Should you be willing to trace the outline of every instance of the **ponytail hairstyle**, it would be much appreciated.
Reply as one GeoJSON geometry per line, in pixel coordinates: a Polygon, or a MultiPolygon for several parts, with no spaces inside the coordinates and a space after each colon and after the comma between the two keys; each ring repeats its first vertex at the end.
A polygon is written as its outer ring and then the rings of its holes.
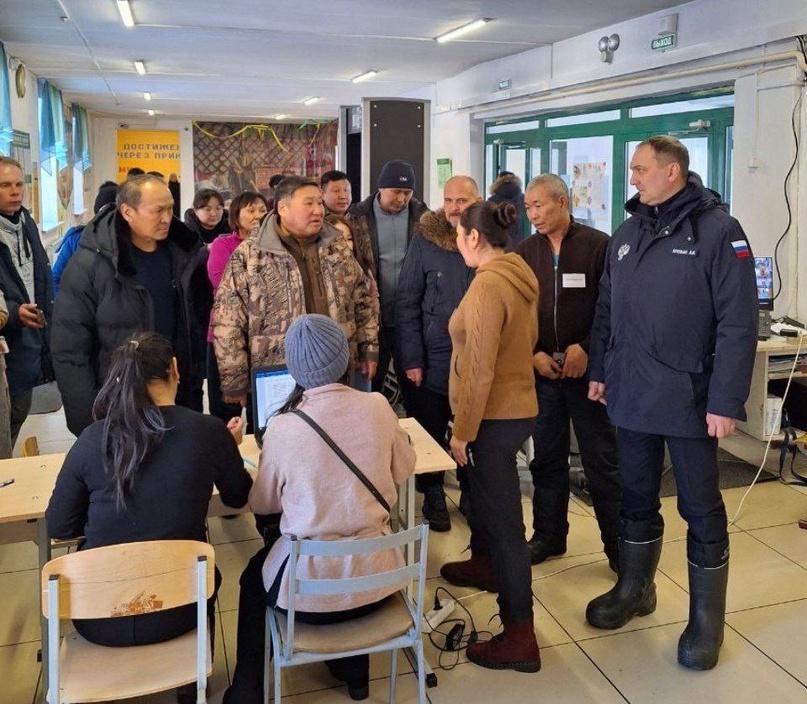
{"type": "Polygon", "coordinates": [[[115,350],[107,377],[96,398],[93,408],[94,419],[103,421],[102,448],[102,460],[105,472],[115,480],[116,505],[119,510],[125,507],[125,498],[134,486],[135,476],[145,457],[159,443],[167,429],[162,415],[149,395],[147,386],[150,381],[169,381],[174,354],[170,343],[157,333],[142,333],[136,335],[115,350]]]}
{"type": "Polygon", "coordinates": [[[515,224],[518,218],[515,206],[507,201],[496,203],[488,201],[481,201],[470,206],[463,212],[460,218],[460,224],[468,234],[473,229],[477,230],[481,238],[485,240],[492,248],[503,248],[507,247],[509,229],[515,224]]]}

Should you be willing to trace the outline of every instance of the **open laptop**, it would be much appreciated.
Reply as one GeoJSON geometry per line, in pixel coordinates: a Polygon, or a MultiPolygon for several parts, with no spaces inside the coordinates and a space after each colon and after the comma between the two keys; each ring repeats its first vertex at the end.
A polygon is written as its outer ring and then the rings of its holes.
{"type": "Polygon", "coordinates": [[[769,339],[771,335],[771,319],[773,307],[773,262],[772,257],[755,257],[755,267],[757,291],[759,306],[759,316],[758,339],[763,340],[769,339]]]}
{"type": "Polygon", "coordinates": [[[272,416],[284,403],[295,386],[295,381],[285,365],[272,366],[253,368],[251,372],[252,403],[253,411],[253,423],[256,440],[260,445],[269,420],[272,416]]]}

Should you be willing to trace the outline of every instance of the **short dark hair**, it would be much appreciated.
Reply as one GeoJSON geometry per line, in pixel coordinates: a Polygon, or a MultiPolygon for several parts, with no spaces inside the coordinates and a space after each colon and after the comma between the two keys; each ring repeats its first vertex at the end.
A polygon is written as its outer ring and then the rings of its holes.
{"type": "Polygon", "coordinates": [[[131,167],[127,172],[126,179],[134,176],[138,176],[145,175],[145,171],[139,167],[131,167]]]}
{"type": "Polygon", "coordinates": [[[232,199],[229,210],[228,222],[233,232],[239,231],[239,223],[240,211],[251,204],[256,201],[262,201],[269,211],[268,201],[261,193],[253,191],[245,191],[232,199]]]}
{"type": "Polygon", "coordinates": [[[220,192],[212,188],[203,188],[195,193],[192,205],[194,210],[205,207],[211,199],[217,199],[223,208],[224,205],[224,201],[220,192]]]}
{"type": "Polygon", "coordinates": [[[275,189],[275,210],[279,202],[292,198],[296,191],[304,187],[312,186],[319,189],[320,185],[315,179],[296,175],[286,177],[281,181],[275,189]]]}
{"type": "Polygon", "coordinates": [[[286,177],[282,174],[275,174],[269,178],[269,188],[275,189],[280,182],[286,177]]]}
{"type": "Polygon", "coordinates": [[[137,208],[141,200],[141,194],[142,188],[147,182],[156,183],[165,186],[165,181],[161,178],[150,174],[134,175],[126,179],[119,187],[116,197],[116,207],[120,208],[124,204],[128,205],[133,208],[137,208]]]}
{"type": "Polygon", "coordinates": [[[667,135],[654,136],[640,143],[637,147],[648,146],[654,150],[657,160],[662,164],[667,164],[673,162],[679,165],[683,177],[685,180],[689,171],[690,160],[688,150],[682,142],[673,136],[667,135]]]}
{"type": "Polygon", "coordinates": [[[320,181],[320,187],[324,189],[328,183],[333,182],[346,180],[350,181],[348,175],[344,172],[337,170],[331,170],[322,174],[320,181]]]}
{"type": "Polygon", "coordinates": [[[503,248],[507,245],[509,230],[518,219],[517,211],[514,205],[508,201],[503,201],[499,203],[494,203],[490,201],[483,201],[471,205],[460,215],[460,224],[467,232],[475,228],[484,240],[493,247],[503,248]]]}

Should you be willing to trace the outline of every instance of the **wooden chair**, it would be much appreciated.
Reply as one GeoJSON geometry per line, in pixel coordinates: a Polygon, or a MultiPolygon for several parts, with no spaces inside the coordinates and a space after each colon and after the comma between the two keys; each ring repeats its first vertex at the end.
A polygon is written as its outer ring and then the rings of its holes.
{"type": "Polygon", "coordinates": [[[24,439],[22,447],[22,453],[23,457],[30,457],[39,456],[40,454],[37,437],[35,436],[30,436],[24,439]]]}
{"type": "Polygon", "coordinates": [[[43,613],[47,619],[49,689],[46,701],[50,704],[106,701],[146,695],[196,682],[198,702],[205,702],[207,678],[213,669],[208,630],[207,601],[214,589],[214,548],[207,543],[185,540],[128,543],[75,552],[53,559],[43,567],[41,579],[43,613]],[[106,618],[150,613],[193,603],[197,604],[197,629],[168,642],[132,647],[103,647],[88,642],[74,631],[65,635],[59,648],[60,619],[106,618]]]}
{"type": "Polygon", "coordinates": [[[419,559],[404,567],[370,576],[341,579],[289,579],[288,611],[285,615],[268,607],[266,611],[264,701],[269,702],[270,671],[274,680],[274,704],[281,703],[281,670],[285,667],[366,653],[391,650],[389,703],[395,702],[398,648],[411,648],[415,652],[418,680],[418,702],[425,704],[425,661],[421,635],[421,628],[425,588],[428,533],[428,525],[424,524],[388,536],[356,540],[320,541],[292,539],[288,570],[290,576],[297,574],[297,561],[300,556],[344,556],[371,553],[413,545],[420,540],[419,559]],[[370,615],[331,625],[296,624],[294,619],[296,595],[327,595],[357,593],[403,583],[409,584],[417,579],[416,599],[411,599],[405,587],[378,610],[370,615]]]}

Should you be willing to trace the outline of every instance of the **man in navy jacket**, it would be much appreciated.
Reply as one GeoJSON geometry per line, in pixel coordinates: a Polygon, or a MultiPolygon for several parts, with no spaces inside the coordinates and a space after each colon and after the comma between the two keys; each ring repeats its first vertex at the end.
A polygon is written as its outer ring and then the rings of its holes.
{"type": "Polygon", "coordinates": [[[585,618],[597,628],[619,628],[634,616],[650,614],[656,607],[654,576],[661,550],[663,526],[658,495],[666,442],[678,486],[678,509],[688,524],[687,545],[690,591],[690,619],[678,645],[678,663],[696,670],[715,667],[723,635],[729,548],[726,511],[718,485],[717,440],[734,432],[736,420],[745,420],[744,404],[748,394],[755,355],[758,317],[753,261],[748,241],[739,223],[727,213],[717,194],[705,188],[696,174],[689,172],[689,153],[677,138],[665,136],[650,138],[638,146],[631,161],[631,183],[639,191],[625,206],[631,216],[615,233],[608,247],[592,335],[589,398],[607,403],[610,418],[616,426],[623,493],[619,580],[613,589],[589,603],[585,618]]]}
{"type": "Polygon", "coordinates": [[[16,160],[0,155],[0,290],[4,294],[8,310],[8,321],[3,330],[9,350],[6,356],[7,374],[10,399],[10,431],[12,447],[30,410],[34,387],[53,378],[49,348],[49,328],[45,326],[51,321],[53,293],[50,265],[35,222],[29,211],[23,206],[24,182],[22,167],[16,160]]]}

